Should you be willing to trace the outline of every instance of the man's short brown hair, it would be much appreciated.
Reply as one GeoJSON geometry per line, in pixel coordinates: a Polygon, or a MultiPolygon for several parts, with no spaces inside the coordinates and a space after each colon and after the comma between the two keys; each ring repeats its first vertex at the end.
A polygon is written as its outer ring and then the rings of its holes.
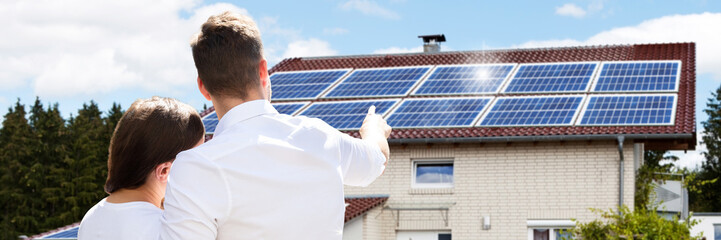
{"type": "Polygon", "coordinates": [[[202,25],[201,30],[191,41],[191,45],[193,56],[199,77],[207,90],[213,95],[238,97],[242,99],[246,99],[246,93],[251,90],[260,89],[259,62],[263,59],[262,44],[259,30],[254,21],[248,16],[230,12],[225,12],[221,14],[212,16],[202,25]]]}
{"type": "Polygon", "coordinates": [[[144,185],[150,173],[160,164],[173,161],[178,153],[194,147],[204,135],[205,130],[200,117],[196,110],[190,106],[171,98],[152,97],[151,99],[140,99],[135,101],[123,115],[117,125],[110,142],[108,164],[108,176],[105,186],[105,191],[111,193],[123,188],[134,189],[144,185]]]}

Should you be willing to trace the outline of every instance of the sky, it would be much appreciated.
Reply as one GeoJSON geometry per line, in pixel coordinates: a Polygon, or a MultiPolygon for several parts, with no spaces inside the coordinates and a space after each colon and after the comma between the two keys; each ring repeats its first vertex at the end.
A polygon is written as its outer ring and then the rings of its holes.
{"type": "MultiPolygon", "coordinates": [[[[288,57],[322,56],[422,52],[422,42],[417,35],[445,34],[447,42],[442,44],[442,51],[452,51],[643,43],[696,42],[697,67],[696,117],[699,140],[702,132],[701,122],[708,118],[702,111],[711,92],[721,85],[721,1],[705,0],[639,0],[633,1],[611,0],[577,0],[545,1],[523,0],[499,1],[463,0],[455,1],[367,0],[243,1],[163,0],[156,1],[136,0],[112,1],[108,0],[2,0],[0,4],[0,66],[0,115],[4,115],[16,101],[30,106],[38,96],[45,105],[58,103],[62,114],[67,118],[92,99],[105,111],[115,102],[127,108],[134,100],[156,95],[176,98],[199,109],[212,105],[199,94],[196,84],[196,74],[188,41],[209,16],[228,10],[251,15],[259,25],[264,43],[266,58],[271,66],[288,57]]],[[[682,158],[676,164],[681,167],[697,167],[704,158],[699,154],[706,148],[699,144],[696,151],[672,152],[682,158]]]]}

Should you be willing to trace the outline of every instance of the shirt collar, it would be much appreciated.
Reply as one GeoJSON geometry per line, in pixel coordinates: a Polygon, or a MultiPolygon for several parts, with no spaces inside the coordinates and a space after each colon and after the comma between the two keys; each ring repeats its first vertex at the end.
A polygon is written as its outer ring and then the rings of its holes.
{"type": "Polygon", "coordinates": [[[267,114],[278,114],[277,110],[266,100],[256,100],[243,103],[234,107],[223,116],[219,121],[214,133],[214,135],[218,135],[222,133],[225,129],[236,124],[256,116],[267,114]]]}

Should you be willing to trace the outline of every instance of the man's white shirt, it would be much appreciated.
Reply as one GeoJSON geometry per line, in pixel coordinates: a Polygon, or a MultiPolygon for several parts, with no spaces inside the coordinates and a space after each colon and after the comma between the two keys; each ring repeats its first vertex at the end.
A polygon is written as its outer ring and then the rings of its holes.
{"type": "Polygon", "coordinates": [[[278,113],[267,100],[258,100],[244,103],[233,108],[220,119],[212,140],[198,147],[180,153],[173,164],[166,192],[165,211],[162,220],[160,239],[341,239],[344,222],[344,204],[343,185],[366,186],[372,182],[383,172],[386,159],[377,145],[351,137],[338,131],[319,119],[303,117],[294,117],[278,113]]]}

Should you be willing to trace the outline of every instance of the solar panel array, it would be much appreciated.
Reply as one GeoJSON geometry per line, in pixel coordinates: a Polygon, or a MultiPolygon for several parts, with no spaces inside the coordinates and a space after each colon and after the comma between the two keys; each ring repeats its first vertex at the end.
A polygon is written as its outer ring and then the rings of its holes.
{"type": "Polygon", "coordinates": [[[294,72],[281,72],[272,74],[270,78],[272,85],[272,100],[310,100],[315,99],[319,96],[333,84],[350,71],[350,69],[343,69],[339,70],[302,71],[294,72]]]}
{"type": "Polygon", "coordinates": [[[79,226],[78,226],[55,233],[45,236],[38,238],[39,239],[66,239],[76,239],[78,238],[78,234],[79,226]]]}
{"type": "MultiPolygon", "coordinates": [[[[277,72],[271,75],[273,94],[273,105],[280,113],[320,118],[339,130],[354,130],[359,128],[370,106],[375,104],[377,113],[382,114],[393,128],[521,127],[548,126],[633,126],[672,125],[674,121],[681,66],[681,61],[624,61],[613,62],[521,63],[449,65],[357,69],[341,69],[287,72],[277,72]]],[[[211,113],[203,119],[207,133],[213,133],[218,122],[217,114],[211,113]]]]}
{"type": "Polygon", "coordinates": [[[366,97],[399,97],[406,96],[411,90],[431,68],[430,66],[422,66],[420,67],[408,67],[392,68],[370,69],[358,69],[354,71],[326,94],[324,98],[343,98],[366,97]]]}
{"type": "Polygon", "coordinates": [[[416,95],[437,95],[460,94],[468,94],[497,93],[504,80],[508,77],[516,64],[503,64],[501,65],[464,65],[442,66],[436,67],[430,75],[417,89],[413,94],[416,95]]]}
{"type": "Polygon", "coordinates": [[[309,103],[310,102],[301,102],[297,103],[293,102],[291,103],[273,103],[272,105],[278,112],[282,114],[293,115],[295,114],[309,103]]]}
{"type": "Polygon", "coordinates": [[[299,113],[299,115],[316,118],[320,118],[333,127],[342,130],[359,129],[368,111],[369,106],[376,106],[376,114],[384,115],[388,111],[400,100],[396,99],[387,99],[385,100],[348,101],[330,102],[317,102],[312,104],[306,109],[299,113]]]}
{"type": "Polygon", "coordinates": [[[213,112],[203,117],[202,121],[205,127],[205,130],[206,134],[210,134],[214,133],[216,128],[219,121],[217,114],[214,110],[213,112]]]}
{"type": "Polygon", "coordinates": [[[557,92],[585,92],[588,88],[591,82],[593,73],[599,63],[557,63],[555,64],[522,64],[516,72],[503,92],[506,93],[534,93],[557,92]]]}
{"type": "Polygon", "coordinates": [[[680,73],[680,61],[645,61],[643,62],[607,62],[603,63],[601,72],[593,90],[595,92],[647,92],[670,91],[677,91],[680,73]]]}
{"type": "Polygon", "coordinates": [[[676,101],[676,95],[670,94],[659,94],[655,95],[616,95],[590,96],[589,100],[578,125],[673,125],[674,121],[676,101]]]}
{"type": "Polygon", "coordinates": [[[499,97],[481,121],[478,126],[538,126],[561,125],[571,125],[576,113],[580,108],[584,96],[533,96],[529,97],[499,97]]]}
{"type": "Polygon", "coordinates": [[[413,99],[406,99],[386,118],[389,125],[395,128],[412,128],[435,127],[466,127],[471,126],[491,100],[493,98],[487,97],[478,97],[474,98],[435,98],[423,99],[419,98],[413,99]]]}

